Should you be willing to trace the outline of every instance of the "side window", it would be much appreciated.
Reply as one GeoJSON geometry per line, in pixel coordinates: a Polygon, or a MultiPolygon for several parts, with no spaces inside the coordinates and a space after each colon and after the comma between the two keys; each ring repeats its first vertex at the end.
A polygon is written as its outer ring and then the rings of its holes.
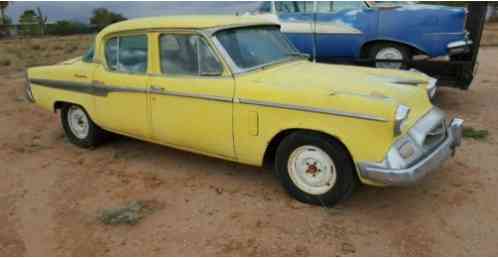
{"type": "Polygon", "coordinates": [[[329,13],[333,11],[333,2],[331,1],[317,1],[317,12],[320,13],[329,13]]]}
{"type": "Polygon", "coordinates": [[[348,9],[358,9],[366,7],[363,1],[334,1],[333,4],[333,11],[336,12],[348,9]]]}
{"type": "Polygon", "coordinates": [[[313,12],[313,8],[314,2],[310,1],[276,1],[275,4],[276,9],[278,13],[309,13],[313,12]]]}
{"type": "Polygon", "coordinates": [[[191,75],[196,76],[217,75],[221,75],[223,70],[222,66],[212,51],[201,37],[194,35],[176,35],[166,34],[160,36],[160,53],[161,71],[166,74],[175,75],[191,75]]]}
{"type": "Polygon", "coordinates": [[[106,44],[105,51],[106,62],[109,69],[114,70],[116,70],[117,66],[117,62],[118,44],[118,40],[117,38],[113,38],[109,40],[108,40],[106,44]]]}
{"type": "Polygon", "coordinates": [[[268,1],[266,1],[262,3],[257,10],[258,13],[271,13],[272,10],[271,5],[272,3],[268,1]]]}
{"type": "Polygon", "coordinates": [[[148,48],[147,43],[147,36],[143,35],[136,36],[124,36],[113,38],[107,42],[105,51],[106,57],[106,61],[110,70],[129,73],[139,73],[141,74],[146,73],[148,60],[147,55],[148,48]]]}

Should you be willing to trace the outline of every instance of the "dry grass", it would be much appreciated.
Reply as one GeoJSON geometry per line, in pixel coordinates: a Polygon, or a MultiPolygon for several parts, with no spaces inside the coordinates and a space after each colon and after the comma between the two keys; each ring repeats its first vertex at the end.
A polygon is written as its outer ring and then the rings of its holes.
{"type": "MultiPolygon", "coordinates": [[[[8,39],[0,40],[0,74],[22,71],[28,67],[54,64],[83,54],[88,46],[92,44],[93,35],[74,35],[76,36],[32,38],[34,39],[8,39]]],[[[482,38],[481,46],[498,46],[498,23],[488,23],[485,27],[482,38]]]]}
{"type": "Polygon", "coordinates": [[[33,39],[25,38],[0,40],[0,74],[4,74],[21,71],[29,67],[54,64],[82,55],[89,46],[91,45],[93,37],[92,35],[75,35],[77,36],[31,38],[33,39]]]}

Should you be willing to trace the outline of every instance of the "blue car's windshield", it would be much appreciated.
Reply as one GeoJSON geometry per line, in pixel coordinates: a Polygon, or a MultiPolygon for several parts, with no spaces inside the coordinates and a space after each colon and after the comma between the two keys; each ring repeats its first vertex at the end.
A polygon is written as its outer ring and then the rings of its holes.
{"type": "Polygon", "coordinates": [[[247,27],[223,30],[216,33],[216,37],[237,66],[242,69],[249,69],[287,60],[292,57],[304,56],[294,48],[276,26],[263,26],[261,27],[247,27]]]}

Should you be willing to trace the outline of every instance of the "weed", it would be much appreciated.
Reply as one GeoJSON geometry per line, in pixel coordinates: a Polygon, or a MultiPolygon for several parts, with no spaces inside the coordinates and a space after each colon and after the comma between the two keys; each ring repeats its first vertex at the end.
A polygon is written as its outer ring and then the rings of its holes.
{"type": "Polygon", "coordinates": [[[463,132],[463,137],[466,138],[471,138],[477,140],[484,140],[488,137],[489,133],[489,130],[475,129],[471,127],[464,127],[463,132]]]}
{"type": "Polygon", "coordinates": [[[10,66],[12,63],[10,59],[1,59],[0,62],[0,66],[10,66]]]}
{"type": "Polygon", "coordinates": [[[128,203],[125,207],[103,209],[100,213],[99,220],[103,223],[107,225],[118,225],[123,224],[130,225],[134,225],[140,222],[145,216],[150,214],[162,208],[162,206],[156,201],[133,201],[128,203]]]}

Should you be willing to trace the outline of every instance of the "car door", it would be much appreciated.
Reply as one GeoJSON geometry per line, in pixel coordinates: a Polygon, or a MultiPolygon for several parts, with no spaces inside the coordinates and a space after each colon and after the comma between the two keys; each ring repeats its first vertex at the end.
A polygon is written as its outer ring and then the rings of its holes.
{"type": "Polygon", "coordinates": [[[310,1],[275,1],[275,9],[279,22],[281,25],[281,30],[296,47],[300,51],[312,55],[314,54],[314,26],[313,19],[314,21],[313,13],[314,3],[310,1]]]}
{"type": "Polygon", "coordinates": [[[234,80],[225,70],[223,65],[217,57],[214,50],[203,37],[194,33],[164,33],[157,34],[158,64],[158,75],[151,77],[149,84],[151,97],[151,119],[152,135],[157,141],[203,153],[226,157],[234,157],[233,134],[232,127],[234,80]]]}
{"type": "Polygon", "coordinates": [[[103,44],[105,55],[102,65],[96,69],[93,82],[96,96],[95,104],[98,124],[109,130],[132,136],[142,138],[147,137],[148,133],[147,106],[147,92],[148,48],[148,39],[147,34],[135,34],[131,35],[123,35],[115,36],[105,39],[103,44]]]}
{"type": "Polygon", "coordinates": [[[340,57],[347,58],[358,57],[362,43],[365,38],[365,32],[374,30],[369,27],[374,26],[376,21],[373,17],[374,12],[367,7],[363,1],[317,1],[316,4],[316,48],[318,59],[327,59],[340,57]]]}

